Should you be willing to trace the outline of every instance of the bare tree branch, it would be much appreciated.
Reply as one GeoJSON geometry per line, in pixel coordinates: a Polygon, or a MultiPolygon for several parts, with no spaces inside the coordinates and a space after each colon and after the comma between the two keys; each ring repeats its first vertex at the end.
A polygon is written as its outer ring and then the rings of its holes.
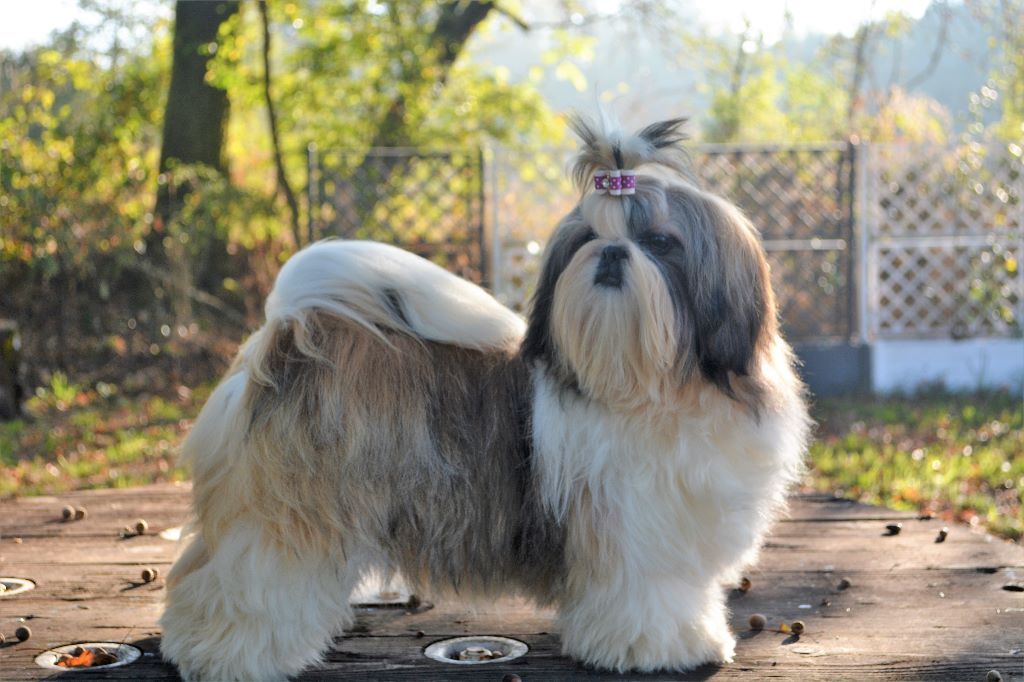
{"type": "Polygon", "coordinates": [[[902,66],[902,59],[903,49],[902,44],[898,39],[893,41],[893,60],[887,89],[890,93],[899,79],[902,66]]]}
{"type": "Polygon", "coordinates": [[[268,115],[276,173],[277,192],[283,195],[287,204],[289,211],[290,224],[296,247],[302,246],[297,201],[287,177],[283,161],[278,132],[276,114],[271,93],[270,35],[269,20],[266,0],[258,0],[257,4],[260,12],[263,34],[262,54],[264,70],[263,74],[264,96],[268,115]]]}
{"type": "Polygon", "coordinates": [[[940,62],[947,41],[951,15],[947,2],[935,2],[940,14],[941,22],[936,42],[927,64],[923,70],[904,83],[903,88],[908,91],[919,85],[926,80],[933,74],[940,62]]]}
{"type": "Polygon", "coordinates": [[[504,16],[516,24],[519,28],[525,32],[531,31],[531,25],[524,20],[523,18],[504,7],[495,3],[493,8],[495,12],[504,16]]]}
{"type": "Polygon", "coordinates": [[[860,94],[866,69],[866,49],[872,30],[872,25],[871,21],[866,21],[858,30],[855,38],[854,71],[850,86],[846,125],[848,133],[853,133],[854,118],[861,107],[860,94]]]}

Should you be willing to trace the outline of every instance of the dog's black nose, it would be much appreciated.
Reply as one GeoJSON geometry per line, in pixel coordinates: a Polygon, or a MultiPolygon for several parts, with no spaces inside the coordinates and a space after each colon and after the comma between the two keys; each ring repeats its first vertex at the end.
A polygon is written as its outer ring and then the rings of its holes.
{"type": "Polygon", "coordinates": [[[608,245],[602,250],[594,280],[594,285],[612,288],[621,288],[623,280],[623,262],[629,258],[629,252],[625,247],[618,245],[608,245]]]}

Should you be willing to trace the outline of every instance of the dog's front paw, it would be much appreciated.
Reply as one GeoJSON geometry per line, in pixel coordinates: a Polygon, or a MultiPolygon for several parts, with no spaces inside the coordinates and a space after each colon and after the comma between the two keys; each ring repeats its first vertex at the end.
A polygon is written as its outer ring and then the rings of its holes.
{"type": "Polygon", "coordinates": [[[732,662],[735,651],[735,640],[728,627],[725,608],[716,589],[690,591],[680,584],[668,582],[662,585],[663,589],[634,592],[628,600],[620,593],[613,595],[597,590],[588,591],[579,600],[564,607],[561,616],[563,652],[575,659],[598,668],[618,671],[691,670],[706,664],[720,664],[732,662]]]}
{"type": "Polygon", "coordinates": [[[722,664],[733,662],[736,642],[727,628],[706,630],[698,626],[686,625],[673,633],[645,632],[630,640],[601,638],[602,643],[584,636],[564,640],[563,653],[575,659],[600,669],[614,670],[619,672],[668,670],[679,671],[691,670],[706,664],[722,664]]]}

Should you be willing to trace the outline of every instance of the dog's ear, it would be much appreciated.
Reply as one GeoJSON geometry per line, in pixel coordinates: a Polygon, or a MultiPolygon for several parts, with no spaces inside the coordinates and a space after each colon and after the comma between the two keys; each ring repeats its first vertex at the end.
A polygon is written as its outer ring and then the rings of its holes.
{"type": "Polygon", "coordinates": [[[701,224],[693,226],[692,249],[688,255],[687,288],[693,327],[692,349],[695,354],[699,370],[705,379],[731,397],[737,398],[737,383],[746,384],[757,354],[763,352],[768,339],[775,334],[777,323],[769,271],[756,231],[738,209],[717,198],[705,195],[699,199],[695,214],[701,224]]]}

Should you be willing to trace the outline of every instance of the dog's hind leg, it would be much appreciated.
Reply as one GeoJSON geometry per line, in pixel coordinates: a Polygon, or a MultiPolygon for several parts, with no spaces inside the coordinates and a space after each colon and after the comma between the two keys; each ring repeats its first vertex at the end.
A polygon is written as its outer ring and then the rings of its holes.
{"type": "Polygon", "coordinates": [[[167,606],[161,621],[163,636],[161,651],[166,659],[176,664],[185,680],[284,680],[318,661],[334,635],[352,623],[352,611],[347,599],[358,577],[358,566],[334,556],[300,556],[269,537],[257,525],[240,518],[221,539],[217,549],[210,549],[199,535],[191,537],[191,543],[168,576],[167,606]]]}
{"type": "Polygon", "coordinates": [[[182,450],[194,473],[193,530],[185,539],[188,545],[168,574],[161,651],[166,659],[176,664],[185,680],[282,680],[317,661],[334,633],[351,621],[348,597],[359,569],[340,556],[340,544],[301,542],[301,537],[285,532],[277,522],[289,517],[282,505],[255,490],[253,450],[244,402],[249,373],[239,366],[214,392],[201,413],[182,450]]]}

